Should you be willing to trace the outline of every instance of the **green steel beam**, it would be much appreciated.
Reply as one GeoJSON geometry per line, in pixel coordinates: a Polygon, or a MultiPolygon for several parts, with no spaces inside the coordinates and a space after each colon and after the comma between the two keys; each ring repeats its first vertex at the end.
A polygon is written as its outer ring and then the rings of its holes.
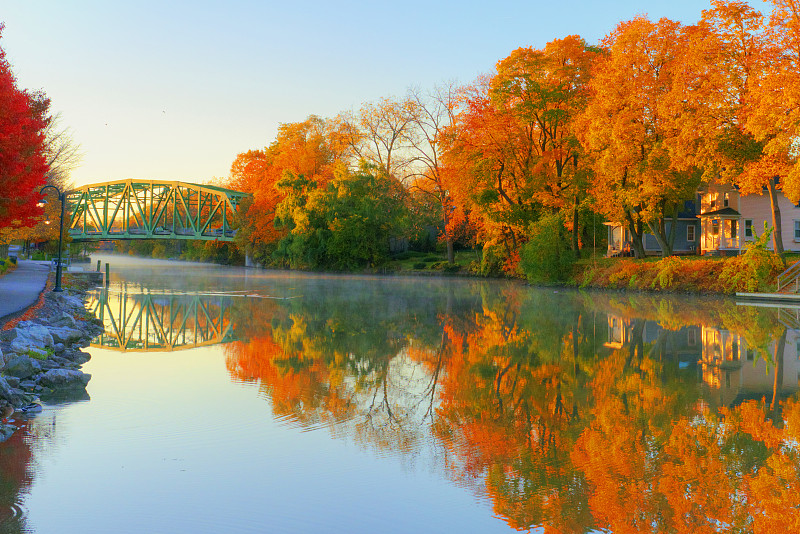
{"type": "Polygon", "coordinates": [[[126,180],[86,185],[66,193],[70,216],[69,234],[74,241],[126,239],[164,239],[232,241],[236,231],[233,225],[237,216],[242,199],[251,195],[245,193],[214,186],[168,181],[143,181],[126,180]]]}

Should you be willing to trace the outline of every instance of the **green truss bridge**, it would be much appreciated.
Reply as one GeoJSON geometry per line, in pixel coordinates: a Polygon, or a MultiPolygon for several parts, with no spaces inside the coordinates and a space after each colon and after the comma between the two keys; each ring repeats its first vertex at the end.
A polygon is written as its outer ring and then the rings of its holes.
{"type": "Polygon", "coordinates": [[[66,193],[67,210],[70,215],[69,234],[74,241],[127,239],[180,239],[232,241],[237,231],[232,227],[241,203],[249,194],[214,186],[172,181],[150,181],[124,180],[86,185],[66,193]]]}

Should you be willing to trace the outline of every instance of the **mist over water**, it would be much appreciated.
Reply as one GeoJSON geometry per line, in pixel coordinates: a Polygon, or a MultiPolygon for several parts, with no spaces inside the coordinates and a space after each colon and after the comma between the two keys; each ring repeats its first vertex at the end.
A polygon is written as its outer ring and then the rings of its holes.
{"type": "Polygon", "coordinates": [[[797,310],[743,306],[729,299],[650,296],[531,288],[517,282],[448,278],[357,276],[268,271],[110,256],[111,286],[90,291],[87,308],[103,320],[107,330],[90,348],[88,397],[48,407],[0,448],[2,532],[508,532],[552,528],[562,532],[694,531],[716,525],[723,530],[779,527],[796,518],[798,476],[796,406],[800,334],[797,310]]]}

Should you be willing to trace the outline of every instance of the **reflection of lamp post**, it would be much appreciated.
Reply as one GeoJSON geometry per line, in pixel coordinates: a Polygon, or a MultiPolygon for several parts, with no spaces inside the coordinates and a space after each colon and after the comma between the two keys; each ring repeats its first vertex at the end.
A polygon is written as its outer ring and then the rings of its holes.
{"type": "Polygon", "coordinates": [[[57,192],[59,201],[61,202],[61,208],[59,232],[58,254],[56,272],[56,280],[54,292],[61,292],[62,262],[63,225],[63,222],[65,210],[65,194],[59,190],[56,186],[50,185],[45,185],[40,191],[41,195],[45,189],[52,188],[57,192]]]}

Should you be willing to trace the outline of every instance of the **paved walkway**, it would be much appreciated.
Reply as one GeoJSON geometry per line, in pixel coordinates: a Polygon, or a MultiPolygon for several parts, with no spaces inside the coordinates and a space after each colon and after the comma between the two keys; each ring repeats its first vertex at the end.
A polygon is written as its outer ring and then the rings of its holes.
{"type": "Polygon", "coordinates": [[[16,269],[0,277],[0,323],[8,316],[22,311],[35,303],[45,286],[50,270],[50,263],[26,260],[20,260],[16,269]]]}

